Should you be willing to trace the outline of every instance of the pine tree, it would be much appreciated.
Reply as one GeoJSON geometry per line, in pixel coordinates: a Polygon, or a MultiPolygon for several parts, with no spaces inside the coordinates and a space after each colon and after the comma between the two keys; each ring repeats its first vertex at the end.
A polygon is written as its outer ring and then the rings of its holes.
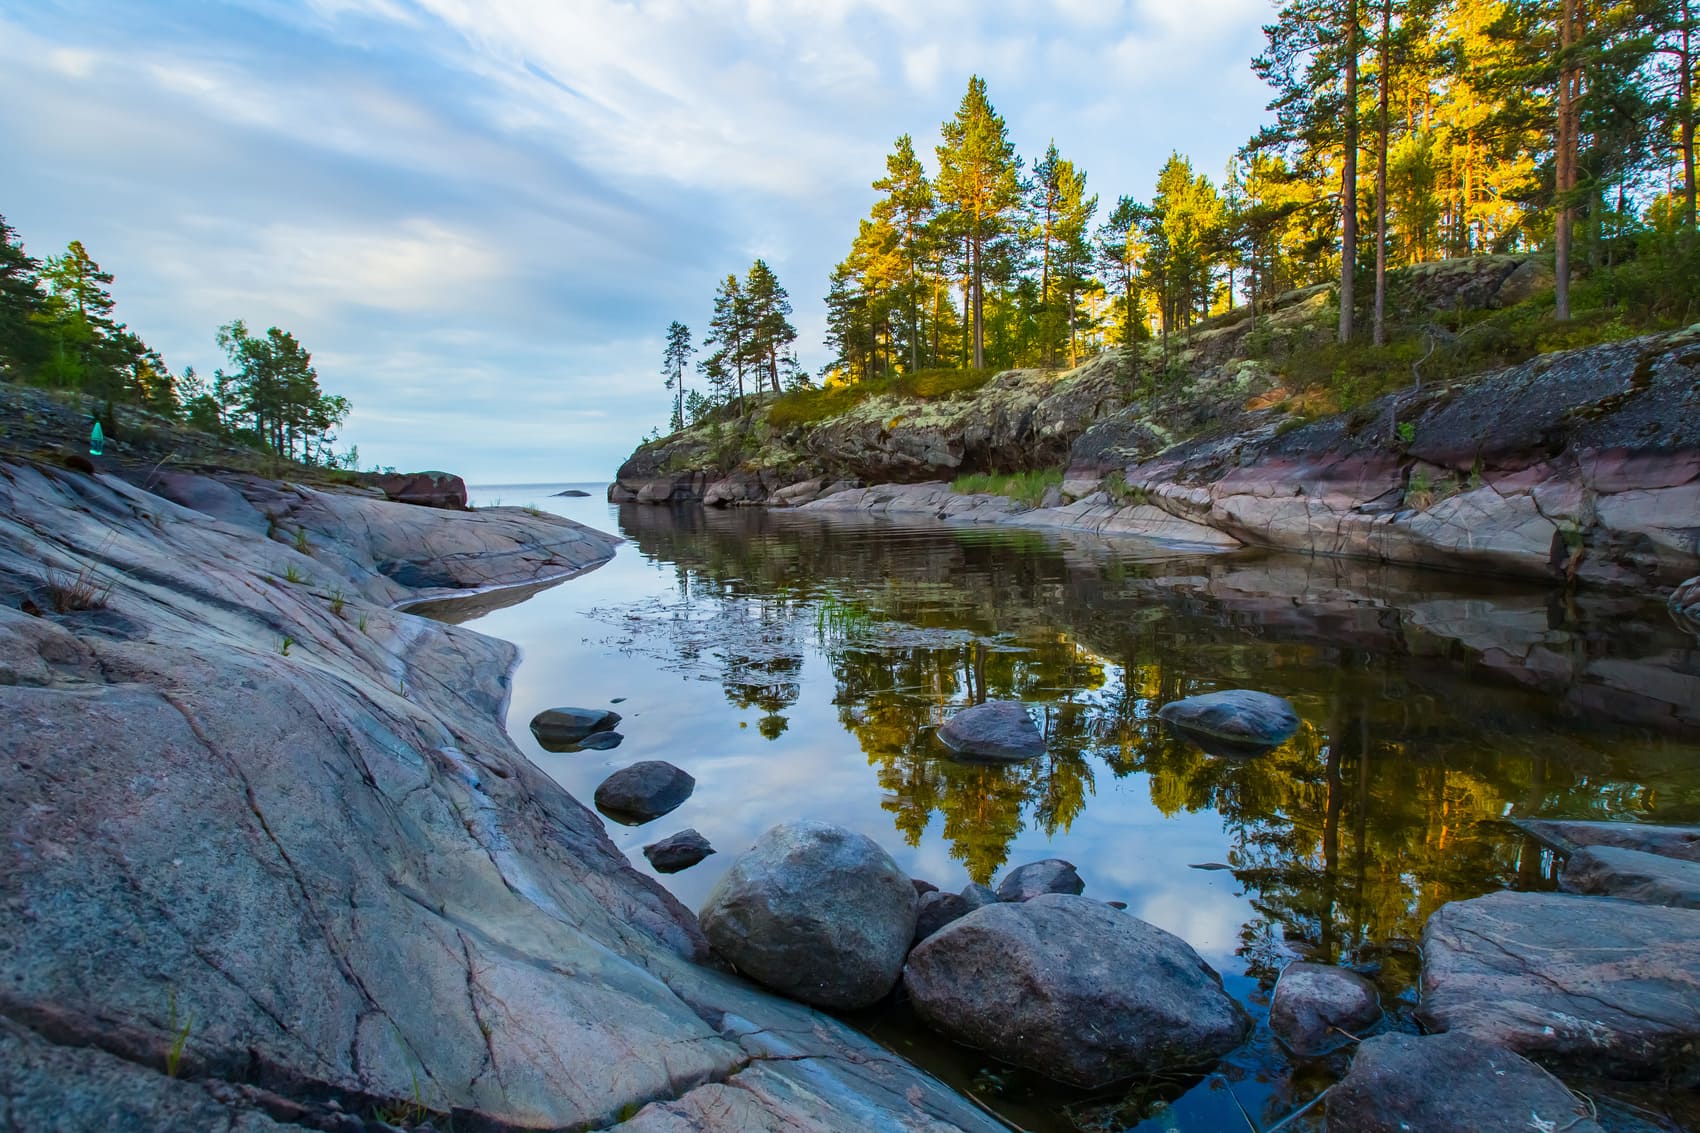
{"type": "Polygon", "coordinates": [[[920,309],[922,290],[922,268],[928,254],[929,227],[935,215],[936,203],[933,189],[915,152],[910,136],[906,134],[897,139],[893,153],[886,158],[886,176],[872,183],[873,188],[886,195],[873,206],[872,219],[888,226],[896,238],[894,251],[901,266],[903,277],[902,303],[907,317],[905,332],[909,370],[919,369],[921,344],[920,309]]]}
{"type": "Polygon", "coordinates": [[[937,182],[938,193],[959,220],[966,252],[965,295],[972,348],[972,364],[976,369],[985,367],[984,284],[986,246],[1002,231],[1009,213],[1020,201],[1020,163],[1008,138],[1006,124],[988,102],[984,80],[974,75],[955,117],[940,129],[945,143],[936,148],[940,167],[937,182]]]}
{"type": "Polygon", "coordinates": [[[749,312],[742,285],[736,275],[728,275],[717,288],[710,325],[710,335],[704,343],[719,348],[701,364],[717,402],[724,404],[732,399],[734,388],[739,414],[745,411],[745,370],[748,362],[749,312]]]}
{"type": "Polygon", "coordinates": [[[1124,345],[1132,345],[1144,334],[1145,326],[1138,313],[1141,307],[1139,273],[1146,246],[1139,229],[1146,210],[1130,197],[1120,196],[1109,217],[1099,228],[1096,237],[1099,265],[1109,279],[1111,296],[1119,294],[1121,319],[1120,341],[1124,345]]]}
{"type": "Polygon", "coordinates": [[[747,326],[746,352],[756,372],[766,369],[771,390],[776,395],[781,392],[780,361],[798,335],[789,320],[792,310],[788,294],[764,260],[758,258],[748,271],[743,289],[747,326]]]}
{"type": "Polygon", "coordinates": [[[691,342],[691,333],[687,325],[674,320],[667,329],[661,373],[665,379],[665,388],[675,393],[671,419],[671,432],[677,433],[685,427],[685,370],[694,351],[691,342]]]}
{"type": "Polygon", "coordinates": [[[15,230],[0,215],[0,377],[20,381],[38,365],[41,359],[41,343],[36,321],[44,302],[39,280],[40,265],[27,254],[15,230]]]}

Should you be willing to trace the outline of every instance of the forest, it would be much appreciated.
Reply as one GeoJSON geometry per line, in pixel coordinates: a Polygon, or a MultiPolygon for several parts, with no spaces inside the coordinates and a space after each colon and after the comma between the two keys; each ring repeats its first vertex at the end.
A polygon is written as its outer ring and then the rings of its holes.
{"type": "Polygon", "coordinates": [[[240,318],[218,328],[215,338],[229,362],[208,380],[189,368],[174,375],[158,352],[115,316],[112,274],[103,270],[80,241],[72,240],[63,254],[38,261],[27,253],[16,231],[0,216],[0,380],[66,391],[82,399],[107,438],[123,439],[116,411],[119,405],[143,410],[307,464],[354,468],[358,451],[335,452],[336,431],[351,411],[348,399],[322,391],[309,353],[293,335],[274,326],[254,335],[240,318]]]}
{"type": "MultiPolygon", "coordinates": [[[[1238,306],[1262,312],[1284,291],[1331,284],[1338,309],[1337,346],[1323,367],[1374,369],[1402,343],[1430,329],[1403,323],[1389,304],[1389,275],[1403,267],[1450,258],[1533,252],[1550,256],[1555,284],[1527,325],[1510,329],[1523,353],[1581,345],[1694,321],[1700,276],[1695,230],[1693,10],[1687,0],[1291,0],[1279,8],[1251,68],[1271,89],[1267,120],[1216,175],[1174,152],[1148,194],[1105,197],[1089,190],[1087,172],[1051,144],[1031,163],[1019,155],[981,77],[971,78],[956,114],[941,125],[930,167],[913,136],[898,137],[873,188],[877,198],[827,285],[829,363],[816,375],[825,387],[891,384],[924,396],[1011,367],[1065,368],[1107,348],[1154,341],[1166,363],[1171,337],[1238,306]]],[[[705,362],[698,411],[734,397],[705,362]]],[[[681,395],[674,420],[696,418],[681,395]]],[[[717,323],[738,322],[717,299],[717,323]]]]}

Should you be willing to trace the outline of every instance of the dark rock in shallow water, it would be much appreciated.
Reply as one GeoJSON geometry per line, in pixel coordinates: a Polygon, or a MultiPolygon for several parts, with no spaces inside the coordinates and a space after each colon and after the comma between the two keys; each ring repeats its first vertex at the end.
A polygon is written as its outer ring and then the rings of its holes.
{"type": "Polygon", "coordinates": [[[689,798],[694,788],[694,777],[665,761],[643,761],[617,771],[602,782],[595,791],[594,800],[598,809],[611,819],[629,825],[637,825],[669,813],[689,798]]]}
{"type": "Polygon", "coordinates": [[[578,741],[574,744],[564,745],[564,750],[597,751],[602,751],[615,749],[623,743],[624,736],[618,732],[606,731],[593,733],[578,741]]]}
{"type": "Polygon", "coordinates": [[[676,873],[693,866],[715,852],[709,842],[695,829],[688,828],[644,847],[642,852],[653,868],[662,873],[676,873]]]}
{"type": "Polygon", "coordinates": [[[1549,820],[1511,820],[1513,824],[1539,842],[1563,854],[1571,854],[1584,846],[1612,846],[1700,863],[1700,826],[1662,825],[1623,821],[1549,820]]]}
{"type": "Polygon", "coordinates": [[[1571,893],[1607,896],[1655,905],[1700,909],[1700,863],[1610,846],[1584,847],[1571,855],[1560,878],[1560,888],[1571,893]]]}
{"type": "Polygon", "coordinates": [[[701,926],[715,950],[748,976],[779,992],[818,1006],[849,1009],[868,1006],[887,995],[896,984],[914,934],[918,901],[913,884],[884,850],[864,835],[829,823],[804,820],[775,826],[737,859],[707,897],[700,915],[701,926]]]}
{"type": "Polygon", "coordinates": [[[531,731],[540,744],[548,750],[558,750],[558,745],[576,744],[590,734],[613,730],[621,720],[620,714],[609,710],[564,707],[546,710],[536,715],[530,723],[531,731]]]}
{"type": "Polygon", "coordinates": [[[1095,1088],[1138,1073],[1206,1063],[1242,1042],[1251,1028],[1248,1017],[1223,990],[1219,978],[1184,941],[1136,918],[1084,897],[1047,893],[1022,903],[999,903],[980,908],[944,927],[911,952],[903,983],[920,1018],[945,1035],[1071,1085],[1095,1088]]]}
{"type": "Polygon", "coordinates": [[[1606,898],[1547,893],[1500,892],[1444,906],[1429,919],[1422,937],[1422,1000],[1418,1016],[1434,1030],[1463,1030],[1544,1062],[1568,1063],[1589,1072],[1626,1077],[1668,1076],[1683,1086],[1700,1082],[1700,1063],[1693,1058],[1700,1029],[1700,911],[1657,907],[1606,898]]]}
{"type": "Polygon", "coordinates": [[[1273,748],[1292,736],[1299,726],[1299,716],[1288,701],[1270,694],[1249,690],[1230,690],[1187,698],[1164,705],[1159,711],[1159,717],[1180,728],[1213,754],[1249,755],[1273,748]]]}
{"type": "Polygon", "coordinates": [[[554,494],[558,498],[562,497],[575,498],[588,498],[592,493],[577,489],[568,489],[554,494]]]}
{"type": "Polygon", "coordinates": [[[1059,859],[1047,859],[1021,866],[1007,874],[996,889],[997,900],[1005,902],[1026,901],[1045,893],[1081,894],[1085,886],[1072,863],[1059,859]]]}
{"type": "Polygon", "coordinates": [[[962,895],[933,891],[921,895],[918,906],[916,925],[913,941],[918,944],[952,922],[966,915],[978,906],[972,905],[962,895]]]}
{"type": "Polygon", "coordinates": [[[1036,757],[1044,753],[1044,740],[1025,707],[1017,702],[992,702],[962,709],[941,727],[938,733],[940,740],[957,753],[984,759],[1017,761],[1036,757]]]}
{"type": "Polygon", "coordinates": [[[1329,1133],[1528,1133],[1532,1130],[1563,1130],[1567,1133],[1603,1133],[1582,1102],[1545,1070],[1517,1054],[1460,1032],[1423,1036],[1389,1032],[1361,1043],[1346,1077],[1331,1089],[1325,1106],[1329,1133]]]}
{"type": "Polygon", "coordinates": [[[1382,1013],[1377,988],[1361,975],[1339,967],[1296,961],[1283,969],[1276,986],[1270,1009],[1270,1028],[1296,1055],[1307,1056],[1325,1053],[1358,1037],[1381,1018],[1382,1013]]]}

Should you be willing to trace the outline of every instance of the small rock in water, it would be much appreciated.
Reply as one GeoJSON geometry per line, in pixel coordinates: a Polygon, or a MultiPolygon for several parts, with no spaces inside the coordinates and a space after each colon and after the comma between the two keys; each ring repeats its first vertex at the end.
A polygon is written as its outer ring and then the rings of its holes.
{"type": "Polygon", "coordinates": [[[1200,863],[1190,864],[1188,868],[1204,871],[1222,871],[1229,870],[1233,867],[1223,863],[1209,862],[1207,863],[1200,863]]]}
{"type": "Polygon", "coordinates": [[[1567,1133],[1603,1133],[1582,1103],[1552,1075],[1521,1056],[1461,1031],[1423,1036],[1395,1033],[1377,1035],[1358,1046],[1349,1073],[1330,1092],[1325,1106],[1329,1133],[1397,1133],[1408,1130],[1430,1133],[1527,1133],[1532,1130],[1563,1130],[1567,1133]]]}
{"type": "Polygon", "coordinates": [[[577,743],[587,736],[595,733],[612,730],[622,720],[620,715],[609,710],[565,707],[546,710],[536,715],[530,725],[533,735],[546,750],[558,750],[564,745],[577,743]]]}
{"type": "Polygon", "coordinates": [[[895,987],[914,934],[918,900],[912,882],[878,844],[858,832],[821,821],[797,821],[770,828],[734,863],[706,898],[700,914],[701,927],[715,949],[745,974],[772,989],[815,1006],[848,1009],[870,1006],[895,987]]]}
{"type": "Polygon", "coordinates": [[[694,777],[665,761],[643,761],[617,771],[602,782],[595,791],[594,800],[598,810],[615,821],[628,825],[637,825],[669,813],[689,798],[694,788],[694,777]]]}
{"type": "Polygon", "coordinates": [[[580,498],[588,497],[590,493],[583,490],[575,489],[568,489],[554,494],[557,498],[561,497],[580,498]]]}
{"type": "Polygon", "coordinates": [[[627,699],[625,696],[611,698],[610,703],[613,704],[617,704],[624,703],[627,699]]]}
{"type": "Polygon", "coordinates": [[[1125,911],[1128,907],[1127,902],[1119,900],[1108,900],[1104,903],[1114,909],[1125,911]]]}
{"type": "Polygon", "coordinates": [[[572,745],[563,745],[569,750],[611,750],[620,746],[624,738],[622,734],[610,731],[593,733],[572,745]]]}
{"type": "Polygon", "coordinates": [[[919,902],[916,926],[913,942],[918,944],[955,920],[966,915],[975,908],[962,895],[932,891],[922,895],[919,902]]]}
{"type": "Polygon", "coordinates": [[[1077,895],[1083,892],[1084,884],[1072,863],[1059,859],[1047,859],[1019,867],[1008,874],[997,887],[996,898],[1003,902],[1023,902],[1046,893],[1059,893],[1077,895]]]}
{"type": "Polygon", "coordinates": [[[1269,1016],[1272,1031],[1295,1053],[1304,1056],[1323,1054],[1359,1037],[1382,1017],[1378,989],[1365,977],[1341,967],[1294,961],[1283,970],[1276,985],[1269,1016]]]}
{"type": "Polygon", "coordinates": [[[694,828],[688,828],[644,847],[642,852],[653,868],[662,873],[675,873],[691,867],[715,852],[709,842],[694,828]]]}
{"type": "Polygon", "coordinates": [[[941,741],[958,754],[999,761],[1018,761],[1036,757],[1044,753],[1044,740],[1023,704],[1005,701],[977,705],[960,710],[940,728],[938,735],[941,741]]]}
{"type": "Polygon", "coordinates": [[[1158,712],[1159,717],[1176,726],[1211,754],[1232,755],[1258,755],[1280,744],[1292,736],[1299,726],[1299,716],[1288,701],[1270,694],[1249,690],[1230,690],[1187,698],[1164,705],[1158,712]]]}

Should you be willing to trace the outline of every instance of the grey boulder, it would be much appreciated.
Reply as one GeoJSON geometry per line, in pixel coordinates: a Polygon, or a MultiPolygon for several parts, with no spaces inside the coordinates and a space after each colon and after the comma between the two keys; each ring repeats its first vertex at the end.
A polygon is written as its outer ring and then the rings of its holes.
{"type": "Polygon", "coordinates": [[[883,849],[864,835],[830,823],[805,820],[773,826],[736,860],[706,898],[700,914],[701,925],[713,948],[744,974],[777,991],[816,1006],[845,1009],[868,1006],[887,995],[896,984],[915,931],[918,899],[912,882],[883,849]]]}
{"type": "Polygon", "coordinates": [[[1586,846],[1612,846],[1700,863],[1700,825],[1663,825],[1624,821],[1561,820],[1512,820],[1512,824],[1542,844],[1567,856],[1586,846]]]}
{"type": "Polygon", "coordinates": [[[1370,981],[1354,972],[1339,967],[1297,961],[1288,965],[1279,976],[1270,1008],[1270,1028],[1296,1055],[1307,1056],[1325,1053],[1357,1038],[1382,1017],[1378,991],[1370,981]]]}
{"type": "Polygon", "coordinates": [[[997,893],[988,886],[979,883],[971,882],[960,891],[960,895],[968,904],[971,910],[985,905],[997,903],[999,899],[997,893]]]}
{"type": "Polygon", "coordinates": [[[537,714],[530,723],[531,731],[540,744],[547,748],[553,745],[575,744],[594,733],[612,730],[622,720],[619,714],[609,710],[563,707],[549,709],[537,714]]]}
{"type": "Polygon", "coordinates": [[[1524,1057],[1464,1033],[1421,1036],[1389,1032],[1361,1043],[1348,1073],[1329,1093],[1326,1108],[1328,1133],[1527,1133],[1531,1130],[1563,1130],[1567,1133],[1602,1133],[1584,1105],[1554,1077],[1524,1057]]]}
{"type": "Polygon", "coordinates": [[[983,759],[1014,762],[1036,757],[1044,753],[1044,740],[1027,710],[1021,703],[1004,701],[977,705],[960,710],[940,728],[938,735],[941,741],[955,753],[983,759]]]}
{"type": "Polygon", "coordinates": [[[1073,864],[1060,859],[1048,859],[1021,866],[1007,874],[996,889],[997,900],[1005,902],[1023,902],[1047,893],[1080,894],[1084,889],[1084,883],[1073,864]]]}
{"type": "Polygon", "coordinates": [[[695,785],[694,777],[666,761],[643,761],[617,771],[602,782],[594,793],[594,803],[602,813],[623,824],[634,825],[660,817],[675,809],[690,797],[695,785]]]}
{"type": "Polygon", "coordinates": [[[642,852],[653,868],[662,873],[676,873],[693,866],[716,852],[710,844],[696,829],[686,829],[654,843],[644,846],[642,852]]]}
{"type": "Polygon", "coordinates": [[[1445,905],[1430,918],[1423,932],[1422,998],[1418,1016],[1433,1030],[1463,1030],[1530,1057],[1624,1078],[1668,1075],[1681,1085],[1700,1083],[1700,1065],[1693,1057],[1700,1031],[1700,911],[1652,906],[1605,898],[1549,893],[1502,892],[1445,905]]]}
{"type": "Polygon", "coordinates": [[[1024,902],[987,905],[946,926],[911,952],[903,981],[919,1017],[944,1035],[1068,1084],[1095,1088],[1138,1073],[1204,1065],[1242,1042],[1251,1027],[1246,1015],[1223,990],[1219,977],[1183,940],[1094,900],[1067,894],[1045,894],[1024,902]]]}
{"type": "Polygon", "coordinates": [[[1586,847],[1571,855],[1560,878],[1560,887],[1569,893],[1608,896],[1655,905],[1700,909],[1700,863],[1611,846],[1586,847]]]}
{"type": "Polygon", "coordinates": [[[1301,721],[1290,702],[1271,694],[1250,690],[1229,690],[1191,697],[1165,704],[1158,712],[1159,717],[1183,730],[1192,737],[1216,741],[1216,745],[1204,743],[1207,751],[1225,747],[1223,754],[1249,753],[1279,745],[1294,734],[1301,721]]]}
{"type": "Polygon", "coordinates": [[[919,901],[913,943],[917,944],[934,934],[948,924],[966,915],[978,906],[972,905],[961,895],[935,891],[921,894],[919,901]]]}

